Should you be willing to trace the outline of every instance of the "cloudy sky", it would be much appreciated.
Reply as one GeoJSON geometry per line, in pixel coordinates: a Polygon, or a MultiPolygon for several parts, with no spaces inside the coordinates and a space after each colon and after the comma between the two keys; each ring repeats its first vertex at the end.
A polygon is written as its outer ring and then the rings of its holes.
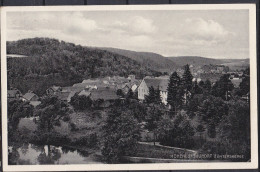
{"type": "Polygon", "coordinates": [[[195,11],[182,11],[96,11],[68,12],[7,12],[7,40],[10,41],[26,38],[41,37],[48,37],[75,43],[87,46],[104,47],[111,47],[132,50],[158,53],[165,56],[202,56],[212,58],[249,58],[249,23],[247,10],[227,10],[195,11]]]}

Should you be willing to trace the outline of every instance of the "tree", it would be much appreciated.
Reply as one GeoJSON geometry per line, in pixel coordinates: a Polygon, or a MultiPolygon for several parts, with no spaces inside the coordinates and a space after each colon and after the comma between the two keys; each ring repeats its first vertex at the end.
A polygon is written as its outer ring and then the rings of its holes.
{"type": "Polygon", "coordinates": [[[71,105],[75,108],[73,109],[79,110],[83,110],[92,108],[91,107],[93,102],[92,101],[89,96],[82,95],[78,95],[78,93],[76,93],[71,99],[70,104],[71,102],[71,105]]]}
{"type": "Polygon", "coordinates": [[[207,132],[209,137],[211,138],[215,138],[216,136],[216,127],[214,123],[215,122],[211,122],[208,124],[208,128],[207,132]]]}
{"type": "Polygon", "coordinates": [[[145,121],[147,122],[145,126],[145,128],[152,132],[153,132],[154,138],[154,144],[155,146],[156,133],[158,125],[158,121],[159,121],[163,114],[163,110],[162,106],[154,104],[153,105],[148,107],[147,110],[147,115],[145,121]]]}
{"type": "Polygon", "coordinates": [[[122,89],[118,89],[116,93],[118,96],[123,97],[124,97],[124,93],[123,93],[122,89]]]}
{"type": "Polygon", "coordinates": [[[202,93],[202,89],[198,86],[197,80],[195,80],[193,84],[192,91],[193,94],[201,94],[202,93]]]}
{"type": "Polygon", "coordinates": [[[11,130],[16,130],[20,121],[21,118],[30,117],[33,115],[33,106],[28,103],[30,102],[23,102],[22,100],[18,100],[14,99],[16,100],[8,100],[8,127],[12,127],[8,129],[11,130]]]}
{"type": "Polygon", "coordinates": [[[133,99],[134,98],[134,94],[131,88],[128,90],[127,96],[126,94],[127,99],[133,99]]]}
{"type": "Polygon", "coordinates": [[[202,120],[208,124],[212,122],[214,122],[216,125],[221,121],[222,117],[228,115],[228,106],[223,100],[223,99],[217,97],[211,96],[210,96],[205,99],[206,100],[201,101],[201,103],[198,108],[198,113],[202,118],[202,120]]]}
{"type": "Polygon", "coordinates": [[[199,86],[202,88],[204,88],[205,83],[203,83],[205,82],[201,80],[199,83],[199,86]]]}
{"type": "Polygon", "coordinates": [[[190,119],[192,119],[197,113],[199,109],[198,108],[201,103],[201,102],[203,99],[203,95],[194,95],[187,104],[186,111],[187,109],[187,113],[190,119]]]}
{"type": "Polygon", "coordinates": [[[193,138],[194,134],[195,134],[194,129],[191,125],[189,120],[187,118],[186,114],[178,114],[173,122],[172,119],[163,118],[159,123],[159,136],[160,144],[168,146],[171,146],[185,148],[194,148],[194,142],[193,138]]]}
{"type": "Polygon", "coordinates": [[[250,77],[248,76],[244,76],[246,77],[243,77],[242,81],[239,86],[241,94],[244,95],[245,95],[250,92],[250,77]]]}
{"type": "Polygon", "coordinates": [[[211,90],[211,84],[210,80],[207,79],[205,82],[204,87],[204,89],[208,92],[212,91],[211,90]]]}
{"type": "Polygon", "coordinates": [[[226,100],[226,101],[230,99],[230,92],[234,89],[234,85],[232,83],[229,78],[229,75],[225,74],[220,77],[220,78],[215,84],[212,88],[211,92],[212,94],[213,95],[217,97],[221,97],[222,99],[226,100]]]}
{"type": "Polygon", "coordinates": [[[171,75],[167,90],[168,91],[168,95],[167,100],[169,106],[170,104],[170,108],[174,111],[173,112],[175,116],[177,114],[177,110],[178,106],[180,106],[182,103],[183,98],[181,93],[180,90],[181,90],[180,87],[180,78],[177,73],[178,72],[175,72],[171,75]]]}
{"type": "Polygon", "coordinates": [[[43,98],[41,103],[37,108],[36,115],[39,116],[39,120],[37,122],[38,128],[37,132],[41,135],[47,139],[45,140],[49,146],[50,142],[50,135],[52,134],[54,127],[55,126],[59,126],[60,124],[60,119],[65,116],[69,114],[67,114],[68,110],[68,105],[60,100],[56,97],[55,96],[51,97],[46,96],[46,97],[43,98]]]}
{"type": "Polygon", "coordinates": [[[190,71],[189,65],[188,64],[184,66],[184,73],[182,77],[182,80],[184,88],[186,91],[191,91],[192,87],[192,81],[193,77],[190,71]]]}
{"type": "Polygon", "coordinates": [[[127,155],[135,151],[134,147],[135,148],[137,144],[137,142],[140,138],[140,129],[137,122],[133,117],[133,115],[131,115],[131,111],[127,111],[124,107],[123,109],[119,108],[113,108],[109,113],[104,125],[103,130],[104,135],[103,137],[103,141],[104,145],[102,149],[102,153],[105,159],[108,163],[115,163],[119,161],[121,156],[127,155]]]}
{"type": "Polygon", "coordinates": [[[146,97],[145,95],[145,100],[148,104],[153,103],[160,104],[161,100],[160,93],[159,89],[157,89],[155,90],[152,85],[149,89],[149,93],[146,97]]]}

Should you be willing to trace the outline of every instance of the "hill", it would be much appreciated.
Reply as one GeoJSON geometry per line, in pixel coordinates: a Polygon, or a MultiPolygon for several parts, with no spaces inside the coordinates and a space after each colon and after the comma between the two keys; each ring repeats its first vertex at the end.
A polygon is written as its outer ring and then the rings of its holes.
{"type": "Polygon", "coordinates": [[[181,66],[183,66],[187,64],[193,65],[195,67],[201,67],[205,65],[224,65],[229,67],[229,69],[234,70],[239,70],[247,68],[249,65],[249,59],[215,59],[203,57],[197,56],[180,56],[176,57],[168,57],[166,58],[176,63],[176,65],[181,66]]]}
{"type": "Polygon", "coordinates": [[[23,93],[32,90],[41,96],[47,88],[53,85],[68,86],[81,81],[84,79],[108,76],[128,76],[129,74],[133,74],[140,78],[144,77],[146,75],[158,75],[158,72],[155,71],[146,66],[140,64],[136,61],[125,56],[110,52],[105,50],[89,48],[74,44],[47,38],[34,38],[30,39],[25,39],[11,42],[7,42],[7,54],[16,54],[28,56],[24,58],[8,58],[8,88],[12,87],[20,89],[23,93]]]}
{"type": "Polygon", "coordinates": [[[210,64],[214,65],[223,63],[223,61],[222,60],[209,58],[197,56],[180,56],[176,57],[170,57],[166,58],[174,62],[178,65],[181,66],[185,66],[183,65],[189,64],[195,66],[199,66],[210,65],[210,64]]]}
{"type": "Polygon", "coordinates": [[[121,55],[128,57],[138,62],[143,66],[148,67],[154,70],[162,72],[171,72],[179,68],[180,66],[175,63],[175,61],[173,61],[159,54],[148,52],[139,52],[127,50],[112,48],[97,48],[105,50],[121,55]]]}

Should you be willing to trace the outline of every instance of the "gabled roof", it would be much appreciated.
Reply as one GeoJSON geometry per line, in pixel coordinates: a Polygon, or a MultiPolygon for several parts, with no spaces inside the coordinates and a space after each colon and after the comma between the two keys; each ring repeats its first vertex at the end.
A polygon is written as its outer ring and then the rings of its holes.
{"type": "Polygon", "coordinates": [[[61,87],[59,86],[52,86],[50,89],[54,90],[52,91],[57,91],[61,89],[61,87]]]}
{"type": "Polygon", "coordinates": [[[166,78],[145,78],[144,80],[148,88],[153,87],[154,89],[158,89],[162,91],[167,91],[168,84],[169,80],[166,78]]]}
{"type": "Polygon", "coordinates": [[[23,97],[27,100],[29,100],[30,101],[34,96],[38,96],[36,94],[32,93],[26,93],[23,97]]]}
{"type": "Polygon", "coordinates": [[[161,80],[156,78],[145,78],[144,80],[148,88],[153,87],[154,89],[158,89],[160,84],[161,80]]]}
{"type": "Polygon", "coordinates": [[[96,100],[100,99],[107,100],[114,100],[119,98],[119,97],[116,93],[114,89],[104,88],[106,89],[102,89],[94,90],[92,91],[90,96],[92,100],[96,100]]]}

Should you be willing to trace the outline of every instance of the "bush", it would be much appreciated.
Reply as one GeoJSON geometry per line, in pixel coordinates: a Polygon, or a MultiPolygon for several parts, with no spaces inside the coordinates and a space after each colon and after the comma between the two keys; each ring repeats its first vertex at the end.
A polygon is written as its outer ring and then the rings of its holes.
{"type": "Polygon", "coordinates": [[[70,122],[69,125],[71,129],[72,133],[74,131],[78,131],[79,129],[74,123],[70,122]]]}

